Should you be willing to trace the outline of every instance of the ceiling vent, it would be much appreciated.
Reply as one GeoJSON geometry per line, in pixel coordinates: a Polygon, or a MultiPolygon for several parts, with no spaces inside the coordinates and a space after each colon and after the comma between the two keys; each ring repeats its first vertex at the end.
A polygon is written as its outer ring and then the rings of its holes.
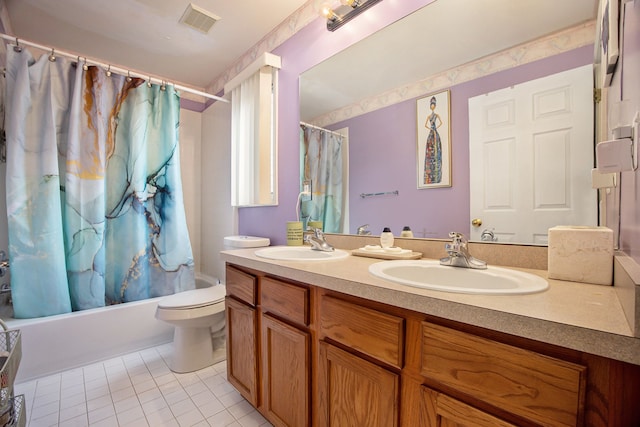
{"type": "Polygon", "coordinates": [[[216,21],[217,21],[221,18],[210,12],[209,12],[202,8],[190,3],[181,17],[179,22],[191,27],[205,34],[207,34],[216,21]]]}

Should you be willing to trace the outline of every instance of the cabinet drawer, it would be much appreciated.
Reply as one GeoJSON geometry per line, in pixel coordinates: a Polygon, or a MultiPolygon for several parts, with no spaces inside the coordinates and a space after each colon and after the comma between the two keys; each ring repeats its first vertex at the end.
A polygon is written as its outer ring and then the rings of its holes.
{"type": "Polygon", "coordinates": [[[422,343],[421,372],[424,376],[510,412],[545,425],[574,426],[581,422],[584,403],[586,367],[567,362],[526,350],[427,322],[422,322],[422,343]]]}
{"type": "Polygon", "coordinates": [[[296,323],[307,326],[309,325],[309,289],[304,287],[291,284],[270,278],[265,277],[261,279],[261,303],[263,310],[277,315],[296,323]]]}
{"type": "Polygon", "coordinates": [[[395,367],[402,368],[403,361],[404,325],[404,319],[372,309],[366,308],[338,299],[330,297],[323,297],[321,302],[320,325],[320,332],[325,336],[363,353],[395,367]]]}
{"type": "Polygon", "coordinates": [[[226,287],[227,295],[231,295],[242,301],[254,306],[256,305],[256,284],[257,280],[256,277],[229,266],[226,267],[226,287]]]}

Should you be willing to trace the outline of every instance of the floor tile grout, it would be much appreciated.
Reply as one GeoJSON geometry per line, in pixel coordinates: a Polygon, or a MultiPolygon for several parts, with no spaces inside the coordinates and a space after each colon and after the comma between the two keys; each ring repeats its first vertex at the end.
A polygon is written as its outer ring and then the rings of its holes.
{"type": "Polygon", "coordinates": [[[226,381],[226,362],[222,362],[193,373],[179,374],[171,371],[167,364],[171,351],[171,343],[154,347],[15,385],[15,395],[25,395],[27,427],[132,427],[195,426],[199,427],[216,426],[247,427],[272,426],[226,381]]]}

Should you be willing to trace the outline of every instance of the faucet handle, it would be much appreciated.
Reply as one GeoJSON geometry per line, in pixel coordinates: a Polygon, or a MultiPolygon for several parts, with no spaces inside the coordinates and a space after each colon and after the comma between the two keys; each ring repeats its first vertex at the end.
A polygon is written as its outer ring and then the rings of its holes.
{"type": "Polygon", "coordinates": [[[462,233],[451,231],[453,232],[449,232],[449,237],[452,238],[452,243],[457,244],[465,244],[468,242],[462,233]]]}
{"type": "Polygon", "coordinates": [[[368,230],[369,224],[365,224],[360,226],[357,229],[357,235],[370,235],[372,231],[368,230]]]}

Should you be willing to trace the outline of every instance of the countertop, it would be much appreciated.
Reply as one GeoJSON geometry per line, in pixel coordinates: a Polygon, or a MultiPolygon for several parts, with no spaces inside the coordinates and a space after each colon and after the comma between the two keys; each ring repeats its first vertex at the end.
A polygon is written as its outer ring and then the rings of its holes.
{"type": "Polygon", "coordinates": [[[359,297],[427,314],[601,356],[634,364],[640,365],[640,338],[635,338],[613,287],[547,279],[547,270],[540,270],[506,267],[538,275],[548,280],[550,289],[540,293],[509,296],[491,296],[444,292],[418,288],[394,283],[375,277],[368,272],[369,265],[382,260],[356,256],[319,262],[291,261],[278,261],[256,257],[254,248],[221,251],[221,257],[226,262],[262,271],[266,273],[359,297]]]}

